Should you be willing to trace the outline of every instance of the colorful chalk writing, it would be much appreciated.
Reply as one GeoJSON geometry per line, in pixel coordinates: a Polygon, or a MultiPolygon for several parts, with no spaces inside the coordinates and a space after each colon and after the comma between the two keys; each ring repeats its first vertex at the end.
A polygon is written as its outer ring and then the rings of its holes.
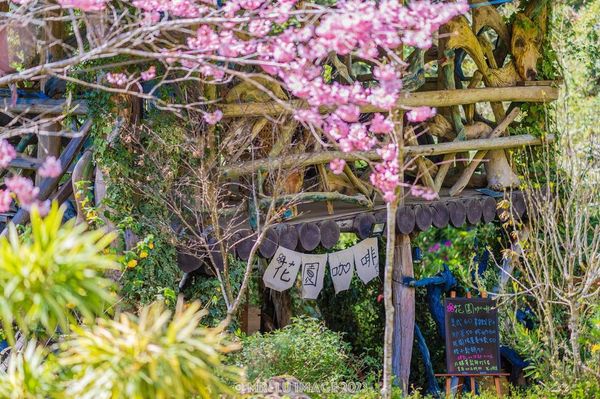
{"type": "Polygon", "coordinates": [[[445,302],[446,346],[447,374],[490,374],[500,372],[498,317],[495,301],[487,298],[447,298],[445,302]]]}

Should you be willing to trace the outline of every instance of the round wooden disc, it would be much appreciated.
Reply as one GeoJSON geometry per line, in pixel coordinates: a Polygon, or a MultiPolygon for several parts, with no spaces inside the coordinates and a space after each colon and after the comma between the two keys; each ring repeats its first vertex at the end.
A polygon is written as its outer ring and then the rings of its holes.
{"type": "Polygon", "coordinates": [[[262,257],[267,258],[272,258],[276,251],[278,247],[279,237],[275,230],[270,228],[266,231],[265,236],[259,247],[259,252],[262,257]]]}
{"type": "Polygon", "coordinates": [[[355,217],[353,224],[356,233],[360,239],[365,239],[371,236],[372,227],[376,220],[373,214],[367,213],[363,213],[355,217]]]}
{"type": "Polygon", "coordinates": [[[526,205],[523,193],[519,192],[514,192],[516,193],[513,193],[511,198],[513,211],[517,217],[521,217],[525,214],[526,210],[526,205]]]}
{"type": "Polygon", "coordinates": [[[463,226],[466,220],[466,211],[465,207],[463,203],[458,201],[451,201],[447,203],[448,211],[449,209],[450,220],[451,224],[455,227],[459,227],[463,226]]]}
{"type": "Polygon", "coordinates": [[[479,199],[470,199],[465,202],[467,218],[468,222],[473,225],[480,223],[482,216],[482,205],[479,199]]]}
{"type": "Polygon", "coordinates": [[[256,237],[252,231],[248,231],[244,233],[246,234],[242,233],[242,237],[236,246],[236,252],[238,257],[242,260],[248,260],[250,256],[250,253],[256,241],[256,237]]]}
{"type": "Polygon", "coordinates": [[[416,224],[420,231],[424,231],[430,228],[432,224],[433,220],[433,216],[430,207],[427,205],[416,205],[414,209],[415,210],[416,224]]]}
{"type": "Polygon", "coordinates": [[[212,263],[219,271],[223,271],[224,265],[223,258],[217,241],[213,236],[208,239],[209,258],[212,263]]]}
{"type": "Polygon", "coordinates": [[[333,248],[337,243],[339,239],[340,235],[340,231],[339,227],[335,221],[331,220],[328,220],[321,223],[319,227],[320,227],[321,239],[321,244],[324,248],[329,249],[333,248]]]}
{"type": "Polygon", "coordinates": [[[279,238],[279,245],[287,249],[293,250],[297,248],[298,242],[298,234],[295,226],[291,225],[281,224],[283,225],[278,226],[277,230],[279,238]]]}
{"type": "Polygon", "coordinates": [[[497,205],[496,200],[492,197],[486,197],[482,204],[482,218],[485,223],[488,223],[494,220],[496,216],[496,211],[497,205]]]}
{"type": "Polygon", "coordinates": [[[409,234],[415,229],[416,219],[415,212],[411,207],[407,206],[403,206],[398,209],[396,216],[396,222],[398,231],[403,234],[409,234]]]}
{"type": "Polygon", "coordinates": [[[431,211],[432,215],[432,221],[433,225],[437,228],[443,228],[447,226],[449,222],[449,212],[447,206],[442,202],[438,202],[431,205],[430,206],[431,211]]]}
{"type": "Polygon", "coordinates": [[[309,222],[301,224],[298,230],[298,236],[299,244],[300,248],[306,251],[311,251],[315,249],[319,244],[321,240],[321,236],[319,227],[315,223],[309,222]]]}

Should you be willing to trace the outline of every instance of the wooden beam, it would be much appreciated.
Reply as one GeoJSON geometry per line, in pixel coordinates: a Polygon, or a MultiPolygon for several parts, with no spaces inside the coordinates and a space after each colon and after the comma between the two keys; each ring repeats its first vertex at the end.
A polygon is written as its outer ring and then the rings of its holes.
{"type": "MultiPolygon", "coordinates": [[[[407,93],[398,100],[397,107],[416,107],[421,106],[444,107],[483,102],[548,102],[556,100],[559,92],[557,87],[551,86],[520,86],[518,87],[501,87],[443,90],[407,93]]],[[[231,118],[257,116],[274,116],[293,113],[294,110],[306,108],[307,104],[301,100],[293,100],[286,102],[248,103],[240,104],[218,104],[214,107],[222,111],[225,118],[231,118]]],[[[370,105],[361,108],[361,113],[386,112],[370,105]]],[[[321,112],[327,112],[328,108],[323,108],[321,112]]]]}
{"type": "MultiPolygon", "coordinates": [[[[61,174],[53,178],[45,178],[41,183],[39,187],[38,199],[42,200],[46,200],[58,185],[62,177],[66,172],[69,166],[75,158],[86,139],[92,125],[92,120],[87,120],[81,128],[79,132],[81,134],[77,137],[73,138],[65,148],[60,157],[60,161],[62,168],[61,174]]],[[[30,216],[29,212],[21,208],[15,215],[11,221],[15,225],[28,223],[30,216]]],[[[0,235],[6,235],[8,230],[5,228],[0,235]]]]}
{"type": "Polygon", "coordinates": [[[3,97],[4,98],[0,98],[0,112],[35,114],[55,114],[70,113],[74,115],[84,115],[88,114],[89,110],[87,102],[79,100],[68,103],[67,100],[59,99],[46,99],[24,98],[19,98],[16,104],[12,105],[11,103],[11,99],[3,97]]]}
{"type": "Polygon", "coordinates": [[[396,381],[401,387],[403,392],[407,392],[413,344],[415,316],[415,288],[406,286],[402,282],[404,278],[414,278],[411,244],[410,236],[403,234],[397,234],[396,239],[396,246],[394,256],[393,283],[394,321],[393,364],[393,374],[400,380],[396,381]]]}
{"type": "MultiPolygon", "coordinates": [[[[298,154],[269,159],[263,159],[241,163],[237,165],[232,165],[221,168],[222,175],[226,178],[233,178],[253,173],[260,169],[266,170],[283,169],[294,167],[303,167],[327,162],[337,158],[349,161],[365,160],[372,161],[378,161],[382,158],[374,151],[345,153],[340,151],[323,151],[325,152],[298,154]]],[[[485,139],[478,139],[435,144],[412,146],[405,146],[402,150],[405,156],[429,156],[477,150],[477,151],[500,149],[517,148],[527,146],[535,146],[555,141],[555,135],[550,134],[543,140],[532,135],[523,135],[485,139]]]]}

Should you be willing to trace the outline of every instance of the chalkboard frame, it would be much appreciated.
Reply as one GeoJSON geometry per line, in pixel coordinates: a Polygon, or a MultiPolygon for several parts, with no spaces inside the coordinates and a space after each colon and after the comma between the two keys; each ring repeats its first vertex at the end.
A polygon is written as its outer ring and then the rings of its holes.
{"type": "Polygon", "coordinates": [[[484,376],[488,375],[493,376],[498,375],[501,371],[500,341],[498,320],[497,305],[496,301],[493,299],[485,297],[464,297],[460,298],[456,297],[448,297],[444,299],[444,319],[446,335],[445,340],[446,348],[446,365],[448,374],[459,376],[461,375],[468,376],[484,376]],[[495,309],[496,325],[495,329],[496,331],[496,357],[497,371],[482,371],[478,372],[472,371],[458,371],[451,367],[453,360],[449,355],[452,347],[451,342],[452,340],[450,330],[450,318],[448,317],[447,306],[449,301],[454,303],[458,302],[465,303],[475,303],[481,305],[489,304],[495,309]]]}

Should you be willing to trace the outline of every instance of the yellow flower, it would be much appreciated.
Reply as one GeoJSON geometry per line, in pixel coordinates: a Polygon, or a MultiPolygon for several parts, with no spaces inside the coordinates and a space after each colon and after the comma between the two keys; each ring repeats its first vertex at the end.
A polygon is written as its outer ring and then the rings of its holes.
{"type": "Polygon", "coordinates": [[[129,268],[133,268],[138,264],[137,260],[133,259],[129,261],[128,260],[127,267],[129,268]]]}
{"type": "Polygon", "coordinates": [[[149,250],[150,249],[154,249],[154,245],[151,241],[148,245],[149,250]]]}
{"type": "Polygon", "coordinates": [[[591,348],[591,352],[594,353],[600,351],[600,344],[593,344],[591,348]]]}
{"type": "Polygon", "coordinates": [[[141,251],[139,255],[139,257],[143,259],[144,258],[148,257],[148,252],[144,251],[141,251]]]}

